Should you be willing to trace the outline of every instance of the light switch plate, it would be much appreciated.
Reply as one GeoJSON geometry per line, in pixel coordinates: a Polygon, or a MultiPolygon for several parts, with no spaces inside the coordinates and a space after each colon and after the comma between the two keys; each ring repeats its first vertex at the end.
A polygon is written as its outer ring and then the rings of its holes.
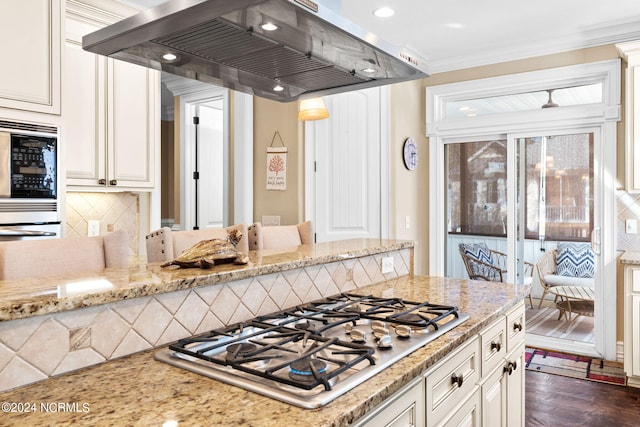
{"type": "Polygon", "coordinates": [[[626,220],[625,221],[625,230],[626,234],[637,234],[637,220],[635,219],[628,219],[626,220]]]}

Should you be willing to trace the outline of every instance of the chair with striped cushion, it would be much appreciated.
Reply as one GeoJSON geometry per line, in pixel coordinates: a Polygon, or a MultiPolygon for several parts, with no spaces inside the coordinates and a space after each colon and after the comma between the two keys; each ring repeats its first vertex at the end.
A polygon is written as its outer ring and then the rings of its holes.
{"type": "MultiPolygon", "coordinates": [[[[507,254],[497,251],[489,249],[485,243],[459,243],[459,252],[463,260],[469,278],[473,280],[479,280],[514,283],[509,278],[506,267],[507,259],[507,254]]],[[[530,286],[533,281],[534,264],[524,261],[524,284],[530,286]]],[[[528,296],[531,308],[534,308],[530,293],[528,296]]]]}
{"type": "Polygon", "coordinates": [[[540,259],[537,263],[538,275],[543,291],[538,308],[540,308],[545,297],[551,287],[558,286],[583,286],[594,287],[595,259],[593,252],[589,243],[571,242],[559,242],[556,250],[548,251],[540,259]]]}

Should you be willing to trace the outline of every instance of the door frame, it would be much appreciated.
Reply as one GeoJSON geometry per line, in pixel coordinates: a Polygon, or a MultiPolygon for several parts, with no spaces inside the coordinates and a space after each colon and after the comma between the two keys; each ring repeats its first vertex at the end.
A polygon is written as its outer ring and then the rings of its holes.
{"type": "MultiPolygon", "coordinates": [[[[595,128],[600,141],[599,152],[594,154],[600,157],[593,174],[600,177],[600,182],[595,184],[594,197],[600,197],[600,203],[594,207],[594,221],[600,221],[600,230],[601,260],[595,282],[602,284],[596,290],[596,300],[603,302],[595,305],[595,345],[579,350],[611,361],[617,358],[616,286],[604,286],[605,280],[616,278],[615,243],[616,239],[615,220],[616,151],[605,147],[617,147],[616,125],[620,118],[620,60],[612,60],[436,86],[426,88],[427,106],[426,110],[427,134],[430,140],[429,162],[430,166],[429,189],[430,202],[429,223],[429,271],[431,275],[445,275],[446,225],[447,221],[445,183],[446,168],[444,164],[445,145],[453,140],[499,134],[509,135],[557,129],[580,128],[595,128]],[[446,120],[446,103],[454,101],[544,90],[551,87],[564,87],[602,82],[602,102],[588,105],[505,113],[451,120],[446,120]]],[[[510,266],[512,272],[515,268],[515,218],[517,213],[515,201],[516,187],[515,177],[513,173],[508,183],[509,200],[508,209],[508,228],[513,240],[509,242],[510,266]]],[[[515,154],[508,159],[515,165],[515,154]]]]}

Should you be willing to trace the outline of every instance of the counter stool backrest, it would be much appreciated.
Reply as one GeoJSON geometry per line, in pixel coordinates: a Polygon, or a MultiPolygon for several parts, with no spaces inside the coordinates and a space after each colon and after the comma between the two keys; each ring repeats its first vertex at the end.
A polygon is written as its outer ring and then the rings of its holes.
{"type": "Polygon", "coordinates": [[[36,240],[24,240],[0,242],[0,280],[16,280],[34,277],[67,273],[99,272],[106,268],[128,267],[129,257],[128,236],[122,229],[103,236],[36,240]]]}
{"type": "Polygon", "coordinates": [[[215,239],[226,239],[229,232],[233,229],[237,229],[242,233],[242,237],[236,246],[237,250],[246,254],[249,252],[248,235],[248,227],[244,224],[238,224],[223,228],[211,228],[196,230],[192,230],[172,231],[169,227],[164,227],[149,234],[146,237],[147,258],[148,262],[169,261],[173,260],[185,250],[197,243],[204,240],[215,239]]]}
{"type": "Polygon", "coordinates": [[[250,250],[293,248],[303,244],[309,244],[313,243],[312,221],[307,221],[296,225],[270,226],[264,226],[259,222],[252,224],[249,228],[249,244],[250,250]]]}

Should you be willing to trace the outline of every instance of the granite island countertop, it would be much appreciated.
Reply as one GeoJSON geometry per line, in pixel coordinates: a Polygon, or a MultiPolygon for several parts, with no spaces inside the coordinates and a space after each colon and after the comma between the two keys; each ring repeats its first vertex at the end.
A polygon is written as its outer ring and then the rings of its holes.
{"type": "Polygon", "coordinates": [[[414,300],[424,300],[457,306],[470,317],[467,321],[321,408],[311,410],[299,408],[153,360],[154,350],[145,351],[19,388],[1,395],[1,401],[20,404],[21,412],[3,412],[0,416],[0,425],[59,426],[69,425],[94,426],[161,426],[168,421],[178,421],[177,426],[240,426],[263,427],[287,426],[342,427],[361,417],[467,340],[522,300],[529,289],[508,284],[419,276],[405,276],[363,288],[358,291],[389,298],[394,296],[414,300]],[[42,407],[49,408],[52,404],[56,410],[48,413],[42,411],[42,407]],[[26,413],[24,403],[36,410],[26,413]]]}
{"type": "Polygon", "coordinates": [[[640,265],[640,252],[630,251],[625,251],[620,257],[619,259],[621,264],[636,265],[640,265]]]}
{"type": "Polygon", "coordinates": [[[304,245],[285,250],[249,251],[250,262],[245,265],[223,264],[210,269],[180,269],[176,267],[163,268],[160,263],[147,263],[143,261],[129,267],[106,269],[99,273],[77,273],[9,281],[0,281],[0,321],[12,320],[94,306],[125,300],[175,291],[225,283],[278,272],[379,254],[413,247],[413,241],[375,239],[353,239],[347,240],[304,245]]]}

